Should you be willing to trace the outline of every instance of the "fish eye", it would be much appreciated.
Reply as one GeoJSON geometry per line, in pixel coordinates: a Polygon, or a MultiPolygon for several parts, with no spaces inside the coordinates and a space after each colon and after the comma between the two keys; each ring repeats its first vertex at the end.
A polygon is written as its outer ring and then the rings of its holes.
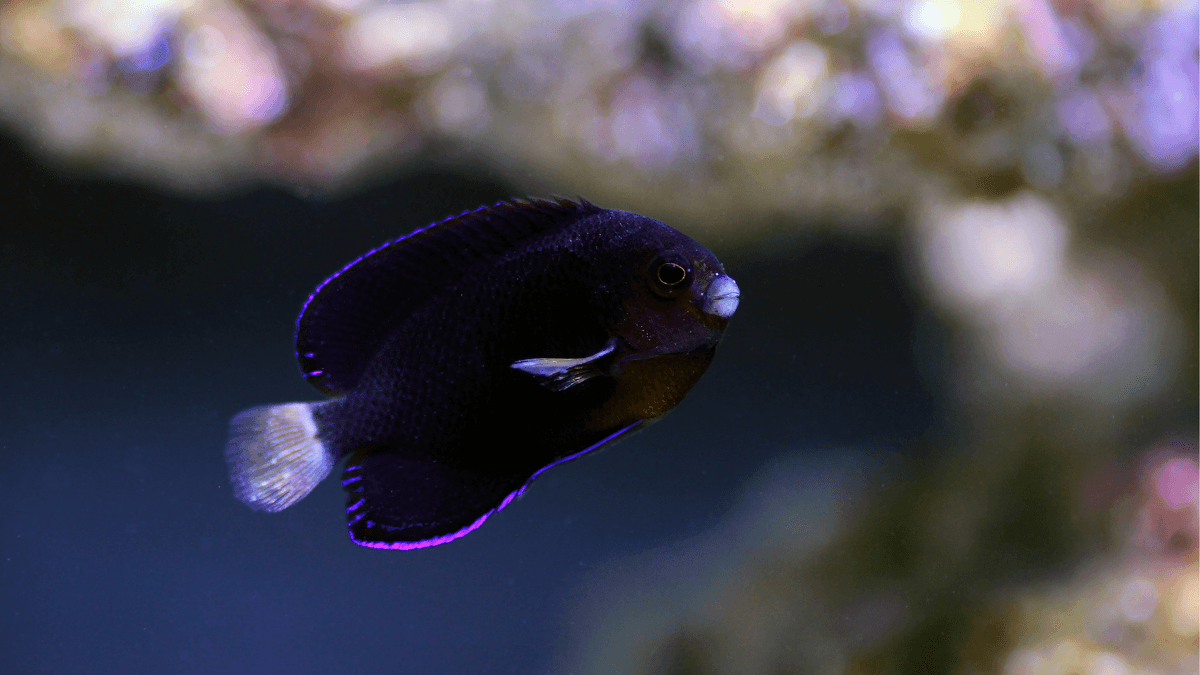
{"type": "Polygon", "coordinates": [[[669,252],[653,260],[647,271],[651,281],[650,286],[657,295],[664,298],[673,298],[678,296],[690,287],[692,277],[690,261],[684,256],[676,252],[669,252]]]}
{"type": "Polygon", "coordinates": [[[676,286],[684,281],[687,275],[687,270],[679,264],[671,262],[667,262],[660,265],[657,272],[657,277],[659,282],[667,286],[672,287],[676,286]]]}

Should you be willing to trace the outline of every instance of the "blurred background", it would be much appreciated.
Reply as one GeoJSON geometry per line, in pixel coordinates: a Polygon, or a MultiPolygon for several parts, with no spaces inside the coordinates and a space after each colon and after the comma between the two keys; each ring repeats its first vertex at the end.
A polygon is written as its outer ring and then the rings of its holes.
{"type": "Polygon", "coordinates": [[[1198,672],[1197,438],[1198,424],[1198,3],[1194,0],[41,0],[0,4],[0,166],[6,215],[0,245],[0,542],[0,671],[7,673],[657,673],[1185,674],[1198,672]],[[280,515],[253,514],[230,495],[222,454],[228,418],[248,406],[317,398],[294,366],[291,329],[304,299],[322,279],[368,249],[445,216],[516,195],[580,194],[603,206],[641,212],[684,230],[716,253],[743,289],[743,301],[711,370],[677,411],[651,430],[600,454],[549,471],[524,498],[465,539],[424,551],[380,553],[351,545],[334,480],[280,515]]]}

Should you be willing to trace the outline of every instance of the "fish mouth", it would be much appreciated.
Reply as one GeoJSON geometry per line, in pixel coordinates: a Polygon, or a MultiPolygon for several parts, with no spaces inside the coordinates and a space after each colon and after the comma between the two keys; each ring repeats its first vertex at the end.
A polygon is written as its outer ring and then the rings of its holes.
{"type": "Polygon", "coordinates": [[[720,275],[708,287],[703,308],[704,313],[726,319],[730,318],[735,312],[739,304],[740,294],[739,287],[733,279],[726,275],[720,275]]]}

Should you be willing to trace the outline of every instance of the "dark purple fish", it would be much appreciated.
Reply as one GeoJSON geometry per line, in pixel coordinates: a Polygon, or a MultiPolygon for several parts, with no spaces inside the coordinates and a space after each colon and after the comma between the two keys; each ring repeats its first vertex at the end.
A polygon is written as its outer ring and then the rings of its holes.
{"type": "Polygon", "coordinates": [[[678,404],[706,370],[739,299],[738,287],[711,252],[665,224],[636,214],[599,208],[589,202],[517,200],[465,213],[412,233],[366,254],[320,285],[305,305],[297,324],[296,351],[306,379],[331,400],[258,407],[235,416],[226,452],[236,496],[255,510],[280,511],[305,496],[343,459],[349,534],[355,543],[373,548],[412,549],[442,544],[465,535],[524,492],[532,480],[552,466],[580,456],[647,426],[678,404]]]}

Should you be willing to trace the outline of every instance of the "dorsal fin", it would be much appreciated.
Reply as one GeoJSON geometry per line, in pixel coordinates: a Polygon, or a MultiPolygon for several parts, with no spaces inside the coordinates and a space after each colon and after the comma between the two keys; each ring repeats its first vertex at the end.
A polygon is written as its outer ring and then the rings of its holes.
{"type": "Polygon", "coordinates": [[[338,394],[354,388],[367,364],[395,328],[406,317],[434,293],[459,279],[471,266],[507,251],[525,239],[575,221],[577,216],[603,211],[580,197],[579,203],[559,198],[554,201],[535,199],[501,202],[440,221],[370,251],[324,281],[309,298],[297,322],[296,348],[298,360],[307,380],[325,394],[338,394]]]}

